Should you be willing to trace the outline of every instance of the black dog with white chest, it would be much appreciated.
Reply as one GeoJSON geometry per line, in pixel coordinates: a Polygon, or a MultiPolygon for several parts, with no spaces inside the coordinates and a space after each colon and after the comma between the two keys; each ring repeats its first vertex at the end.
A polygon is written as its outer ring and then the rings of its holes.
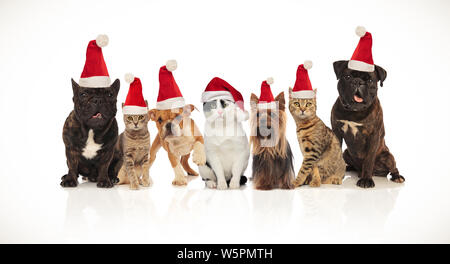
{"type": "Polygon", "coordinates": [[[402,183],[405,179],[399,174],[394,157],[390,152],[384,141],[385,132],[383,118],[383,114],[380,102],[377,96],[378,87],[377,82],[383,87],[383,82],[386,78],[386,71],[379,66],[374,65],[374,72],[367,72],[350,69],[348,66],[349,61],[336,61],[333,65],[336,76],[338,80],[338,86],[339,96],[333,107],[331,115],[331,120],[333,131],[336,135],[341,143],[344,139],[348,148],[344,151],[344,159],[347,164],[347,170],[353,170],[359,173],[359,178],[357,185],[363,188],[370,188],[375,186],[372,175],[386,177],[390,172],[392,181],[402,183]]]}
{"type": "Polygon", "coordinates": [[[72,79],[74,110],[70,113],[65,122],[63,130],[63,140],[65,145],[68,169],[68,173],[61,178],[61,186],[66,187],[76,187],[78,184],[78,175],[85,176],[90,181],[97,182],[97,187],[106,188],[113,187],[114,183],[118,182],[117,173],[121,165],[121,160],[119,156],[114,154],[114,147],[118,139],[118,125],[115,117],[117,110],[116,106],[118,93],[120,88],[120,81],[117,79],[110,87],[98,88],[91,88],[81,87],[72,79]]]}

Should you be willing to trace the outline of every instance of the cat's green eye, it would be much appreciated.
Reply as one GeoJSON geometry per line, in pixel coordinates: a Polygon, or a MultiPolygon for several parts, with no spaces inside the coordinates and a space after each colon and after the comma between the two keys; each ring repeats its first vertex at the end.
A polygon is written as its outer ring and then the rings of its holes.
{"type": "Polygon", "coordinates": [[[293,104],[297,107],[301,106],[300,105],[298,102],[296,102],[293,104]]]}
{"type": "Polygon", "coordinates": [[[311,105],[311,103],[309,102],[305,105],[308,107],[312,106],[311,105]]]}
{"type": "Polygon", "coordinates": [[[145,116],[141,115],[139,116],[139,120],[141,120],[145,118],[143,117],[145,116]]]}

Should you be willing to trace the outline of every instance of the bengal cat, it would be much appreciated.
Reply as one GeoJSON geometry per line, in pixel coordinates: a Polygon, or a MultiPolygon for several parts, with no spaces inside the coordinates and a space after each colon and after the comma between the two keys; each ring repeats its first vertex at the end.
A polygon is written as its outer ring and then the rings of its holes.
{"type": "Polygon", "coordinates": [[[123,160],[123,164],[118,174],[119,182],[118,184],[130,184],[130,189],[137,190],[140,184],[145,187],[151,186],[152,181],[149,175],[149,164],[150,142],[150,135],[147,124],[148,124],[149,118],[148,114],[142,115],[124,115],[125,131],[120,136],[116,148],[122,154],[123,160]]]}
{"type": "Polygon", "coordinates": [[[342,184],[342,180],[345,175],[346,166],[338,140],[330,128],[329,129],[316,114],[316,98],[308,99],[302,99],[292,98],[292,87],[289,90],[289,109],[296,123],[297,129],[297,136],[303,156],[303,162],[300,170],[296,178],[293,183],[295,187],[309,184],[309,186],[317,187],[323,184],[342,184]]]}

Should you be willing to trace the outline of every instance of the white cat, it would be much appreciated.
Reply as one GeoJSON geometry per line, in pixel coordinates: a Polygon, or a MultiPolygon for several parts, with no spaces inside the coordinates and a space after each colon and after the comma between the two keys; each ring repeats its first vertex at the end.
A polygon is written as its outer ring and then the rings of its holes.
{"type": "Polygon", "coordinates": [[[248,112],[240,109],[234,102],[223,99],[218,99],[203,103],[203,111],[206,119],[205,126],[204,137],[206,157],[206,166],[199,166],[199,171],[202,178],[208,188],[227,189],[229,184],[229,189],[238,189],[240,185],[245,183],[247,179],[243,174],[247,167],[250,153],[249,144],[248,139],[242,126],[242,122],[248,119],[248,112]]]}

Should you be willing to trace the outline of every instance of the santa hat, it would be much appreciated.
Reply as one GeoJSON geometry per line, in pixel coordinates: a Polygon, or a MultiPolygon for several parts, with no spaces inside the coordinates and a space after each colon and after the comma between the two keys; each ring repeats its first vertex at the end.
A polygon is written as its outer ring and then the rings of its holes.
{"type": "Polygon", "coordinates": [[[348,68],[355,70],[366,72],[374,72],[375,69],[374,64],[372,57],[372,37],[371,33],[367,32],[365,28],[361,26],[358,26],[355,31],[360,38],[360,40],[348,64],[348,68]]]}
{"type": "Polygon", "coordinates": [[[312,68],[312,62],[310,61],[305,61],[304,64],[299,65],[297,71],[296,81],[294,86],[292,92],[291,96],[294,98],[303,99],[308,99],[315,98],[316,94],[312,88],[308,73],[308,70],[312,68]]]}
{"type": "Polygon", "coordinates": [[[148,111],[147,105],[144,99],[142,92],[142,86],[141,82],[139,78],[133,76],[132,74],[128,73],[125,77],[126,82],[130,83],[129,90],[122,110],[124,115],[142,115],[147,113],[148,111]]]}
{"type": "Polygon", "coordinates": [[[258,108],[263,109],[274,109],[276,108],[276,104],[274,100],[273,94],[272,94],[270,85],[274,82],[273,78],[270,77],[261,83],[261,92],[257,106],[258,108]]]}
{"type": "Polygon", "coordinates": [[[208,84],[205,90],[202,94],[201,101],[202,103],[218,99],[223,99],[231,101],[235,103],[244,111],[244,102],[243,97],[240,92],[228,83],[222,79],[215,76],[208,84]]]}
{"type": "Polygon", "coordinates": [[[107,68],[103,56],[102,51],[102,47],[104,47],[108,44],[109,40],[107,35],[99,35],[96,39],[90,41],[87,47],[85,65],[79,81],[79,85],[83,87],[96,88],[100,88],[109,87],[111,82],[109,76],[107,68]]]}
{"type": "Polygon", "coordinates": [[[178,86],[173,77],[172,73],[177,67],[177,62],[174,60],[169,60],[166,64],[160,68],[159,77],[160,85],[159,92],[156,105],[156,109],[163,110],[171,109],[180,108],[185,106],[185,102],[180,90],[178,86]]]}

